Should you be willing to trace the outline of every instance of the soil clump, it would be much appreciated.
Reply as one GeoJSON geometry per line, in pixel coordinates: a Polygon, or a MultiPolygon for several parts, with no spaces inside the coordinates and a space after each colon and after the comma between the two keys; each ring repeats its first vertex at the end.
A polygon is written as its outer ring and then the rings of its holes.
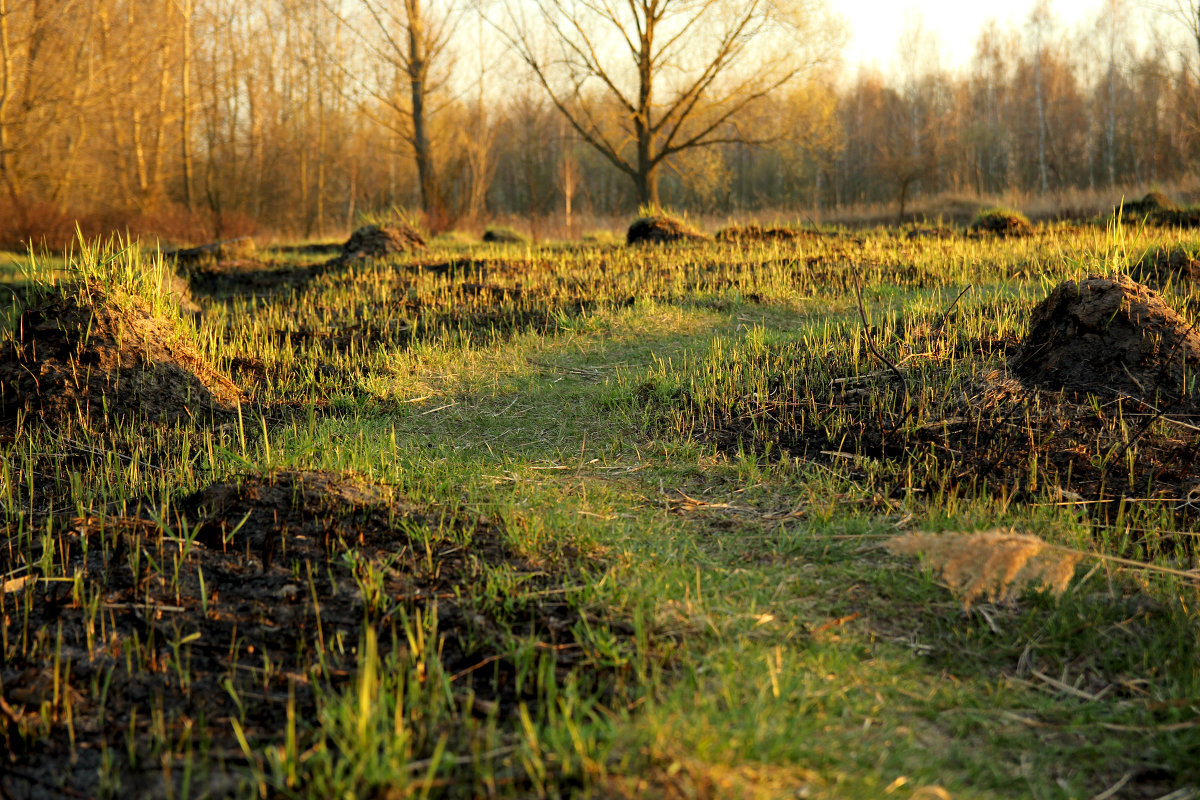
{"type": "Polygon", "coordinates": [[[1029,331],[1013,359],[1013,372],[1031,385],[1110,394],[1116,392],[1152,402],[1159,395],[1174,398],[1183,395],[1185,373],[1200,364],[1200,336],[1156,292],[1119,273],[1111,277],[1092,276],[1082,281],[1066,281],[1055,288],[1032,312],[1029,331]]]}
{"type": "Polygon", "coordinates": [[[422,235],[411,226],[398,224],[368,225],[355,230],[342,248],[341,259],[346,260],[361,258],[383,258],[409,252],[424,250],[427,245],[422,235]]]}
{"type": "Polygon", "coordinates": [[[664,215],[639,217],[629,226],[625,242],[629,245],[648,243],[653,244],[708,240],[708,237],[677,218],[664,215]]]}
{"type": "Polygon", "coordinates": [[[95,285],[57,291],[24,311],[0,347],[0,423],[13,423],[20,411],[36,414],[49,425],[62,425],[69,420],[136,417],[166,424],[226,414],[240,402],[241,394],[231,380],[206,362],[175,321],[154,316],[141,299],[115,294],[95,285]]]}
{"type": "Polygon", "coordinates": [[[482,241],[486,243],[499,243],[522,244],[528,242],[528,238],[517,231],[506,227],[489,227],[482,236],[482,241]]]}
{"type": "Polygon", "coordinates": [[[1005,237],[1018,237],[1030,235],[1033,231],[1033,227],[1027,217],[1019,212],[1008,209],[988,209],[980,212],[970,226],[970,231],[977,235],[991,235],[1005,237]]]}

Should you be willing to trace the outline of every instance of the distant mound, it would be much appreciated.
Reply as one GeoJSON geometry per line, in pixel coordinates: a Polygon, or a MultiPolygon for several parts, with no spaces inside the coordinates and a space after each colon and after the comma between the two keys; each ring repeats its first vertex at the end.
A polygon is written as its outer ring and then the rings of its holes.
{"type": "Polygon", "coordinates": [[[1200,337],[1156,292],[1119,273],[1111,277],[1092,276],[1083,281],[1067,281],[1058,285],[1032,312],[1029,332],[1012,359],[1015,373],[1026,382],[1040,386],[1091,392],[1118,392],[1149,400],[1159,395],[1178,397],[1182,392],[1186,372],[1200,366],[1200,337]]]}
{"type": "Polygon", "coordinates": [[[368,225],[355,230],[342,248],[342,259],[349,259],[365,257],[378,258],[426,249],[426,242],[420,233],[410,226],[402,224],[389,224],[387,225],[368,225]]]}
{"type": "Polygon", "coordinates": [[[498,227],[488,227],[482,236],[482,241],[489,243],[505,243],[522,244],[528,242],[528,238],[516,230],[509,227],[500,226],[498,227]]]}
{"type": "Polygon", "coordinates": [[[707,236],[675,217],[664,215],[640,217],[631,224],[627,232],[626,243],[630,245],[647,243],[658,244],[686,241],[695,241],[708,240],[707,236]]]}
{"type": "Polygon", "coordinates": [[[1019,211],[1005,208],[992,208],[982,210],[978,213],[970,227],[971,232],[977,235],[985,234],[1006,237],[1016,237],[1028,235],[1033,232],[1033,226],[1027,217],[1019,211]]]}
{"type": "Polygon", "coordinates": [[[1138,200],[1124,202],[1123,209],[1124,214],[1142,217],[1149,215],[1155,215],[1161,212],[1178,210],[1178,206],[1164,193],[1156,191],[1151,191],[1138,200]]]}
{"type": "Polygon", "coordinates": [[[231,380],[207,363],[174,322],[153,316],[142,301],[128,297],[114,297],[97,286],[86,286],[74,293],[59,291],[24,311],[0,347],[0,421],[12,422],[20,411],[36,414],[53,426],[72,420],[102,420],[108,418],[138,418],[170,423],[226,413],[241,401],[241,393],[231,380]]]}

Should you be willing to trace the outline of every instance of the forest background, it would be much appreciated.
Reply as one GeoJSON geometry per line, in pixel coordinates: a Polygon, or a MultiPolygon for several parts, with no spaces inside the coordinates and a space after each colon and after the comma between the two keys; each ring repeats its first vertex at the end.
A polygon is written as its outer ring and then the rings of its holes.
{"type": "Polygon", "coordinates": [[[897,32],[897,56],[889,68],[847,66],[841,57],[846,25],[833,8],[806,0],[787,4],[787,25],[770,18],[786,4],[759,0],[636,0],[617,10],[602,0],[444,0],[424,6],[420,0],[0,0],[0,247],[60,246],[82,232],[156,234],[175,244],[254,233],[316,238],[342,235],[367,213],[391,209],[419,210],[429,230],[475,229],[499,219],[536,236],[577,235],[653,200],[698,215],[780,217],[818,221],[878,221],[969,214],[983,202],[1008,202],[1044,216],[1092,213],[1128,193],[1163,187],[1190,200],[1200,195],[1200,7],[1183,2],[1161,9],[1103,0],[1087,23],[1065,27],[1044,1],[1020,24],[984,26],[969,64],[947,69],[918,18],[897,32]],[[655,162],[651,188],[619,164],[636,162],[638,116],[621,104],[645,85],[618,37],[666,8],[660,39],[680,45],[653,63],[655,94],[644,115],[667,115],[672,103],[689,102],[675,141],[697,140],[655,162]],[[739,29],[736,50],[721,55],[710,22],[736,20],[741,12],[759,26],[739,29]],[[583,76],[570,23],[580,20],[601,70],[583,76]],[[585,14],[612,14],[608,34],[585,14]]]}

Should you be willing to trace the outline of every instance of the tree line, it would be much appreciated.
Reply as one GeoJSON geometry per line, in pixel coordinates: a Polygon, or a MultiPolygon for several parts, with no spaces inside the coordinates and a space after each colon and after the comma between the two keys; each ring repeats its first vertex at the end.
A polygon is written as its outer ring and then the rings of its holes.
{"type": "Polygon", "coordinates": [[[1048,1],[1017,25],[984,27],[968,65],[952,70],[940,65],[937,45],[914,20],[898,36],[897,60],[890,70],[861,66],[851,76],[839,58],[845,29],[819,0],[439,0],[0,0],[0,243],[68,236],[74,225],[138,229],[191,239],[269,229],[304,236],[340,235],[366,212],[417,208],[435,230],[500,217],[565,217],[568,226],[588,215],[627,215],[646,202],[716,213],[832,209],[888,202],[902,215],[919,198],[948,193],[981,196],[1173,183],[1190,175],[1200,150],[1200,12],[1186,3],[1148,21],[1150,33],[1138,35],[1132,0],[1103,0],[1089,23],[1070,29],[1056,21],[1048,1]]]}

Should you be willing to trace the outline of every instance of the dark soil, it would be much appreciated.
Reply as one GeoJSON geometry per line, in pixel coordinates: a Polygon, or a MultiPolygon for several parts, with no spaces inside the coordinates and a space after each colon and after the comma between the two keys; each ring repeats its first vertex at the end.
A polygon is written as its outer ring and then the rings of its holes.
{"type": "Polygon", "coordinates": [[[793,396],[778,384],[767,399],[704,412],[709,419],[696,427],[695,435],[732,454],[749,449],[819,463],[859,480],[873,482],[887,499],[900,500],[916,496],[943,503],[949,498],[986,494],[1014,502],[1073,504],[1100,526],[1127,519],[1136,507],[1156,520],[1149,533],[1125,541],[1128,557],[1140,557],[1196,544],[1188,534],[1176,534],[1162,518],[1174,518],[1182,531],[1200,521],[1200,495],[1195,490],[1200,438],[1189,426],[1200,423],[1200,415],[1194,408],[1172,408],[1166,417],[1138,401],[1115,400],[1092,406],[1086,397],[1028,388],[998,369],[986,374],[970,396],[918,424],[903,424],[909,410],[896,383],[878,388],[862,384],[793,396]],[[848,416],[850,421],[836,425],[831,422],[848,416]]]}
{"type": "MultiPolygon", "coordinates": [[[[1185,366],[1193,372],[1200,357],[1200,343],[1188,325],[1151,291],[1120,275],[1057,287],[1035,311],[1026,340],[961,342],[954,346],[936,338],[920,347],[945,353],[945,358],[919,370],[905,366],[908,392],[892,371],[877,364],[817,363],[800,345],[767,355],[745,367],[750,374],[763,373],[766,392],[730,400],[700,402],[686,393],[665,400],[682,404],[687,429],[731,454],[748,450],[819,463],[879,488],[880,496],[897,500],[921,496],[942,504],[949,498],[988,495],[1010,502],[1059,503],[1076,508],[1099,526],[1123,525],[1137,514],[1142,531],[1118,544],[1129,558],[1145,558],[1197,547],[1191,531],[1200,519],[1200,490],[1196,476],[1200,458],[1200,402],[1180,390],[1185,366]],[[965,359],[989,364],[969,384],[948,388],[945,363],[965,359]],[[937,398],[935,408],[925,408],[914,398],[925,393],[937,398]]],[[[646,404],[665,401],[648,386],[637,396],[646,404]]]]}
{"type": "Polygon", "coordinates": [[[58,291],[22,313],[9,339],[0,344],[0,424],[11,425],[22,410],[35,415],[53,427],[67,422],[119,418],[136,418],[171,423],[225,414],[242,399],[236,385],[205,362],[174,321],[154,317],[139,299],[113,296],[96,285],[58,291]]]}
{"type": "Polygon", "coordinates": [[[690,241],[705,240],[706,236],[680,220],[669,216],[638,217],[630,226],[627,232],[626,243],[630,245],[647,243],[656,244],[690,241]]]}
{"type": "Polygon", "coordinates": [[[756,224],[750,224],[743,226],[732,226],[719,230],[715,236],[715,240],[728,242],[751,241],[790,241],[811,236],[815,232],[776,227],[766,227],[756,224]]]}
{"type": "Polygon", "coordinates": [[[1185,393],[1184,380],[1189,369],[1200,365],[1200,338],[1187,322],[1150,289],[1121,274],[1110,277],[1093,276],[1081,282],[1067,281],[1058,286],[1032,312],[1029,332],[1013,360],[1013,372],[1031,385],[1048,388],[1065,388],[1084,392],[1121,393],[1154,403],[1160,397],[1176,399],[1185,393]]]}
{"type": "Polygon", "coordinates": [[[499,523],[467,511],[411,503],[387,487],[332,473],[285,472],[215,485],[175,501],[176,531],[193,531],[193,541],[169,537],[149,518],[77,519],[54,531],[56,568],[86,576],[82,595],[67,584],[37,581],[40,553],[1,549],[0,575],[27,573],[31,578],[20,587],[7,586],[6,615],[21,604],[23,630],[62,635],[1,665],[0,788],[14,796],[57,795],[51,788],[94,795],[97,769],[104,751],[125,767],[121,796],[164,794],[162,763],[153,754],[163,738],[210,748],[234,769],[244,760],[228,720],[239,719],[254,749],[282,742],[290,693],[305,749],[318,693],[343,688],[353,676],[364,619],[378,630],[380,650],[406,660],[404,624],[428,625],[436,608],[436,632],[429,634],[463,714],[506,715],[531,698],[519,688],[508,645],[510,635],[532,635],[561,673],[589,657],[572,636],[580,615],[553,589],[564,582],[556,567],[530,561],[513,552],[499,523]],[[496,566],[522,591],[497,593],[487,589],[496,566]],[[144,766],[127,763],[130,750],[149,760],[144,766]],[[53,689],[54,663],[61,663],[59,691],[53,689]],[[127,661],[129,645],[146,660],[127,661]]]}
{"type": "Polygon", "coordinates": [[[344,245],[337,243],[310,243],[312,244],[292,245],[275,245],[268,248],[277,253],[303,255],[335,255],[341,253],[344,245]]]}
{"type": "Polygon", "coordinates": [[[368,225],[354,231],[342,248],[342,258],[349,260],[362,257],[381,258],[426,249],[426,242],[419,232],[405,224],[392,224],[388,225],[368,225]]]}
{"type": "Polygon", "coordinates": [[[181,266],[186,267],[223,260],[244,259],[255,257],[258,251],[254,239],[248,236],[224,240],[195,247],[176,250],[163,254],[167,258],[172,259],[181,266]]]}
{"type": "Polygon", "coordinates": [[[248,297],[264,297],[305,290],[315,280],[327,274],[344,270],[347,264],[339,258],[328,261],[302,265],[285,265],[269,262],[241,259],[214,262],[189,270],[188,279],[193,295],[200,294],[213,298],[248,297]]]}

